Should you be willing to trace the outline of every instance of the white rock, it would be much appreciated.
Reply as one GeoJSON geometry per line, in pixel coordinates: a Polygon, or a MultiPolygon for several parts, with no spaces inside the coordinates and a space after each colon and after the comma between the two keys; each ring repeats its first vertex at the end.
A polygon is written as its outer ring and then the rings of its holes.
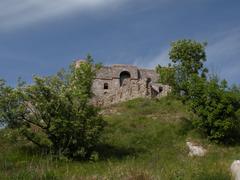
{"type": "Polygon", "coordinates": [[[233,177],[235,180],[240,180],[240,160],[235,160],[231,165],[230,169],[233,177]]]}
{"type": "Polygon", "coordinates": [[[189,142],[186,142],[186,143],[188,147],[190,152],[189,151],[189,156],[204,156],[205,155],[207,151],[201,146],[195,145],[191,142],[187,141],[189,142]]]}

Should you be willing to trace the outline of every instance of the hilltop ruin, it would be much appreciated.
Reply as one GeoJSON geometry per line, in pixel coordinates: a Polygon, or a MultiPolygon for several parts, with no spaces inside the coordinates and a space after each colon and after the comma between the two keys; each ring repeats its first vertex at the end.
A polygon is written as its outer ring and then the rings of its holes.
{"type": "MultiPolygon", "coordinates": [[[[106,106],[120,102],[129,100],[140,97],[157,97],[166,96],[171,89],[170,86],[158,83],[159,77],[155,70],[138,68],[137,66],[121,64],[117,64],[110,66],[102,66],[97,72],[96,77],[93,82],[92,89],[94,96],[92,100],[93,104],[97,106],[106,106]]],[[[78,61],[79,64],[83,61],[78,61]]]]}

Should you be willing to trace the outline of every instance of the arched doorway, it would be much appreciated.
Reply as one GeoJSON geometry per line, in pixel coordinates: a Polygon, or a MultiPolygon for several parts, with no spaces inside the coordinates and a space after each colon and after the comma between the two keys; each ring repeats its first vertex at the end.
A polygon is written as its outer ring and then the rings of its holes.
{"type": "Polygon", "coordinates": [[[131,77],[131,76],[129,72],[128,71],[124,71],[120,73],[120,86],[124,85],[123,84],[124,80],[132,78],[131,77]]]}

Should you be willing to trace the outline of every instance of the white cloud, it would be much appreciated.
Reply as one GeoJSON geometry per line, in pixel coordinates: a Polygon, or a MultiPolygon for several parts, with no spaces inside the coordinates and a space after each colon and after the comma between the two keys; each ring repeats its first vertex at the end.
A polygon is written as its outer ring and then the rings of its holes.
{"type": "Polygon", "coordinates": [[[158,54],[154,56],[148,57],[142,57],[136,58],[136,59],[133,64],[141,67],[152,68],[154,69],[159,63],[162,66],[167,66],[170,62],[168,52],[169,54],[169,48],[166,48],[163,50],[158,54]]]}
{"type": "Polygon", "coordinates": [[[57,16],[60,16],[74,12],[94,10],[100,9],[105,7],[114,6],[118,4],[127,1],[125,0],[2,0],[0,3],[0,29],[6,29],[20,27],[29,24],[37,22],[41,20],[47,20],[57,16]]]}

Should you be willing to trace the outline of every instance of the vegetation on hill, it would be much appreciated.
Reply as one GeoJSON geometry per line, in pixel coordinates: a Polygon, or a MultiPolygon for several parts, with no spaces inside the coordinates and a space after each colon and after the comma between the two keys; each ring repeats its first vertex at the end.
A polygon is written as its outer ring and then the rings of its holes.
{"type": "Polygon", "coordinates": [[[171,44],[172,47],[169,53],[169,56],[172,62],[169,66],[169,68],[161,68],[161,66],[156,67],[160,75],[160,80],[173,86],[173,94],[183,101],[182,102],[188,105],[190,111],[191,111],[197,116],[192,121],[193,126],[206,134],[209,139],[219,143],[223,143],[227,144],[232,143],[238,143],[240,138],[240,87],[235,86],[229,87],[226,80],[220,81],[216,75],[213,76],[208,74],[208,70],[203,63],[206,61],[206,52],[205,54],[206,43],[200,43],[193,40],[179,40],[171,44]]]}
{"type": "Polygon", "coordinates": [[[172,43],[172,48],[169,53],[172,63],[168,68],[156,67],[157,71],[161,76],[160,82],[171,85],[174,91],[170,96],[159,99],[137,99],[104,109],[100,113],[99,109],[91,105],[90,101],[92,96],[91,88],[97,66],[94,65],[89,55],[85,63],[80,63],[71,67],[68,72],[61,71],[56,75],[48,77],[35,77],[32,86],[21,82],[17,88],[8,87],[5,82],[0,79],[0,122],[7,126],[0,131],[0,179],[141,179],[230,179],[228,169],[232,161],[238,157],[240,133],[240,87],[229,87],[226,81],[219,81],[216,76],[209,76],[208,71],[204,65],[206,58],[205,50],[206,44],[190,40],[181,40],[172,43]],[[203,157],[189,157],[186,145],[187,140],[203,145],[207,150],[207,155],[203,157]],[[212,141],[223,145],[210,143],[212,141]]]}
{"type": "Polygon", "coordinates": [[[34,83],[31,85],[27,85],[22,83],[16,88],[12,88],[8,86],[3,82],[0,85],[0,122],[4,123],[7,127],[17,131],[27,140],[35,144],[41,149],[58,156],[65,156],[71,159],[89,159],[91,156],[98,141],[105,124],[97,108],[90,104],[90,100],[92,96],[91,88],[96,69],[92,62],[92,59],[89,55],[85,63],[78,64],[78,68],[74,63],[67,72],[61,71],[54,76],[44,77],[34,77],[34,83]]]}
{"type": "Polygon", "coordinates": [[[0,143],[1,147],[0,152],[0,179],[87,179],[91,180],[100,179],[112,179],[116,180],[129,179],[135,180],[164,179],[181,179],[188,180],[212,179],[223,180],[230,179],[229,168],[232,161],[237,158],[239,154],[240,146],[232,147],[212,144],[208,141],[192,127],[190,121],[193,115],[186,110],[186,106],[174,98],[170,97],[166,97],[159,100],[141,99],[137,99],[114,106],[110,108],[104,109],[102,113],[107,124],[100,142],[101,142],[90,161],[70,161],[66,159],[60,159],[36,150],[35,146],[12,132],[12,130],[6,129],[0,131],[0,143]],[[186,145],[186,140],[190,140],[198,143],[204,146],[208,152],[206,156],[202,157],[189,157],[186,145]]]}

